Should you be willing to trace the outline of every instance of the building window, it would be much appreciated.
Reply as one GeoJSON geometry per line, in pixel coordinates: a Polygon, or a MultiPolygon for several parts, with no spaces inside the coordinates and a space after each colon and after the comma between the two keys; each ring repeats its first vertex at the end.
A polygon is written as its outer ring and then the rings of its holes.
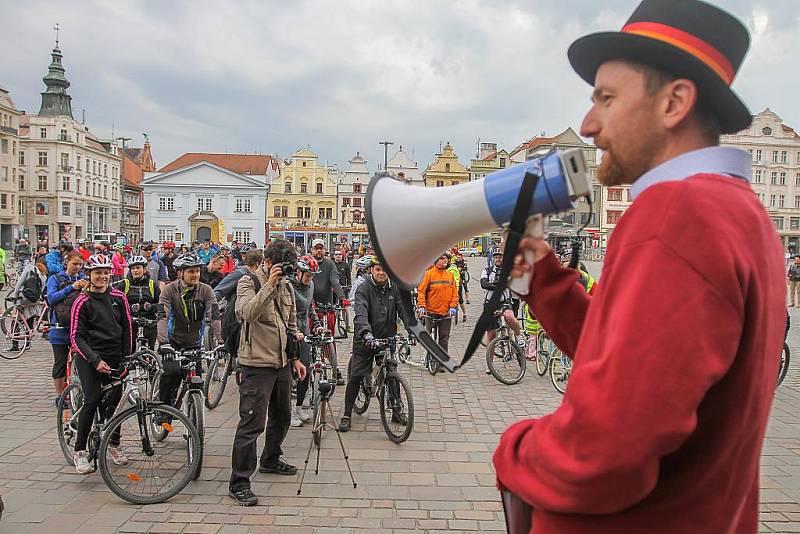
{"type": "Polygon", "coordinates": [[[116,220],[119,218],[118,209],[116,208],[112,208],[111,212],[111,216],[112,220],[116,220]]]}
{"type": "Polygon", "coordinates": [[[363,200],[359,197],[355,197],[354,199],[353,197],[353,207],[361,207],[361,200],[363,200]]]}
{"type": "Polygon", "coordinates": [[[796,209],[800,209],[800,196],[795,196],[794,199],[794,208],[796,209]]]}
{"type": "Polygon", "coordinates": [[[321,182],[317,182],[319,183],[316,183],[316,194],[322,194],[323,192],[323,185],[321,182]]]}
{"type": "Polygon", "coordinates": [[[281,214],[280,216],[284,218],[288,218],[288,206],[281,206],[281,214]]]}
{"type": "Polygon", "coordinates": [[[88,178],[85,184],[85,195],[88,196],[89,196],[90,192],[90,181],[88,178]]]}
{"type": "Polygon", "coordinates": [[[25,204],[22,198],[21,197],[18,201],[18,214],[24,214],[25,212],[25,204]]]}
{"type": "Polygon", "coordinates": [[[0,153],[7,154],[8,154],[9,148],[8,140],[6,139],[0,139],[0,153]]]}
{"type": "Polygon", "coordinates": [[[297,207],[296,210],[296,217],[298,218],[302,218],[303,216],[303,207],[297,207]]]}
{"type": "Polygon", "coordinates": [[[197,200],[197,211],[212,211],[212,197],[198,197],[197,200]]]}
{"type": "Polygon", "coordinates": [[[325,217],[325,208],[319,208],[318,211],[318,215],[320,219],[324,219],[325,217]]]}
{"type": "Polygon", "coordinates": [[[24,174],[20,174],[19,177],[19,189],[20,191],[24,191],[25,189],[25,176],[24,174]]]}
{"type": "Polygon", "coordinates": [[[607,217],[606,224],[617,224],[621,218],[623,212],[620,210],[608,210],[607,213],[607,217]]]}
{"type": "Polygon", "coordinates": [[[41,139],[45,139],[47,136],[47,132],[46,128],[40,128],[40,137],[41,139]]]}
{"type": "Polygon", "coordinates": [[[445,168],[445,172],[447,172],[449,173],[451,169],[451,167],[450,163],[446,163],[445,168]]]}
{"type": "Polygon", "coordinates": [[[39,216],[48,215],[49,213],[49,205],[47,201],[36,201],[34,205],[35,207],[35,215],[39,216]]]}
{"type": "Polygon", "coordinates": [[[356,184],[353,184],[353,193],[359,194],[362,193],[362,184],[358,183],[354,183],[356,184]]]}
{"type": "Polygon", "coordinates": [[[770,202],[769,206],[772,208],[775,208],[776,204],[776,195],[770,195],[770,202]]]}
{"type": "Polygon", "coordinates": [[[779,209],[783,209],[785,206],[785,195],[779,195],[778,207],[779,209]]]}
{"type": "Polygon", "coordinates": [[[0,168],[0,177],[4,183],[8,181],[8,167],[4,167],[0,168]]]}
{"type": "Polygon", "coordinates": [[[780,176],[779,183],[781,185],[786,185],[786,172],[780,172],[780,176]]]}
{"type": "Polygon", "coordinates": [[[300,193],[307,193],[307,183],[303,182],[300,185],[300,193]]]}
{"type": "Polygon", "coordinates": [[[62,190],[65,191],[69,191],[71,190],[70,177],[71,176],[65,175],[63,176],[62,177],[62,190]]]}
{"type": "Polygon", "coordinates": [[[284,193],[292,193],[292,185],[290,181],[286,181],[284,185],[284,193]]]}
{"type": "Polygon", "coordinates": [[[458,185],[458,181],[456,180],[452,180],[450,183],[450,185],[458,185]]]}
{"type": "Polygon", "coordinates": [[[782,151],[781,152],[781,163],[788,163],[788,151],[784,150],[782,151]]]}
{"type": "Polygon", "coordinates": [[[623,198],[622,193],[622,189],[608,189],[608,201],[622,201],[623,198]]]}
{"type": "Polygon", "coordinates": [[[81,203],[76,203],[75,208],[75,215],[78,217],[82,216],[82,211],[83,211],[81,203]]]}
{"type": "Polygon", "coordinates": [[[174,197],[159,197],[159,211],[174,211],[174,197]]]}
{"type": "Polygon", "coordinates": [[[756,149],[756,162],[759,163],[762,161],[762,150],[760,149],[756,149]]]}
{"type": "Polygon", "coordinates": [[[775,225],[776,229],[781,230],[783,229],[783,225],[784,219],[783,217],[772,217],[773,222],[775,225]]]}
{"type": "Polygon", "coordinates": [[[77,170],[81,170],[81,157],[82,156],[78,155],[76,157],[76,168],[77,170]]]}
{"type": "Polygon", "coordinates": [[[777,185],[777,175],[778,175],[777,171],[773,171],[771,174],[771,185],[777,185]]]}
{"type": "Polygon", "coordinates": [[[71,209],[70,202],[66,201],[62,202],[62,207],[61,212],[62,216],[69,217],[71,213],[71,209]]]}
{"type": "Polygon", "coordinates": [[[38,185],[37,190],[40,191],[47,191],[48,189],[48,180],[46,175],[41,175],[39,176],[38,177],[38,185]]]}
{"type": "Polygon", "coordinates": [[[438,187],[443,187],[444,185],[444,181],[440,181],[442,180],[438,181],[437,180],[436,185],[438,187]]]}
{"type": "Polygon", "coordinates": [[[92,161],[92,171],[94,175],[98,174],[97,169],[97,161],[93,160],[92,161]]]}
{"type": "Polygon", "coordinates": [[[790,217],[790,230],[800,230],[800,218],[796,217],[792,217],[791,219],[790,217]]]}
{"type": "Polygon", "coordinates": [[[108,187],[107,185],[103,185],[103,198],[108,199],[108,187]]]}
{"type": "Polygon", "coordinates": [[[306,161],[302,162],[302,167],[306,167],[306,162],[304,162],[306,161]]]}
{"type": "Polygon", "coordinates": [[[60,131],[59,141],[66,141],[68,140],[67,131],[68,130],[62,129],[60,131]]]}
{"type": "Polygon", "coordinates": [[[237,198],[235,202],[235,212],[251,212],[251,199],[247,198],[237,198]]]}
{"type": "Polygon", "coordinates": [[[234,240],[241,243],[247,243],[251,242],[251,229],[235,229],[233,233],[234,233],[234,240]]]}
{"type": "Polygon", "coordinates": [[[343,197],[342,202],[342,206],[345,207],[349,207],[350,205],[350,198],[348,197],[343,197]]]}
{"type": "Polygon", "coordinates": [[[108,166],[109,165],[105,164],[103,166],[103,173],[104,177],[108,177],[108,166]]]}
{"type": "Polygon", "coordinates": [[[39,153],[38,151],[38,166],[47,166],[48,164],[48,157],[47,152],[40,151],[39,153]]]}
{"type": "Polygon", "coordinates": [[[20,150],[19,154],[19,158],[18,162],[20,166],[25,165],[25,152],[22,150],[20,150]]]}
{"type": "Polygon", "coordinates": [[[161,227],[163,228],[158,228],[158,238],[159,242],[174,241],[174,228],[165,228],[161,227]]]}
{"type": "Polygon", "coordinates": [[[7,202],[8,198],[6,193],[2,193],[1,195],[0,193],[0,209],[6,210],[8,206],[7,202]]]}
{"type": "Polygon", "coordinates": [[[777,150],[773,150],[772,153],[772,162],[774,163],[778,163],[778,152],[777,150]]]}
{"type": "Polygon", "coordinates": [[[281,213],[280,206],[275,205],[273,209],[273,217],[277,218],[281,216],[281,213]]]}
{"type": "Polygon", "coordinates": [[[62,169],[65,169],[69,167],[69,154],[67,153],[61,153],[60,156],[60,165],[62,169]]]}
{"type": "Polygon", "coordinates": [[[754,183],[760,184],[761,182],[762,184],[762,171],[760,170],[756,170],[754,176],[754,183]]]}
{"type": "Polygon", "coordinates": [[[304,206],[304,218],[309,219],[311,218],[311,208],[310,206],[306,206],[305,208],[304,206]]]}
{"type": "Polygon", "coordinates": [[[800,187],[800,173],[796,173],[795,186],[800,187]]]}
{"type": "Polygon", "coordinates": [[[506,159],[504,158],[500,158],[500,168],[505,168],[506,166],[506,159]]]}

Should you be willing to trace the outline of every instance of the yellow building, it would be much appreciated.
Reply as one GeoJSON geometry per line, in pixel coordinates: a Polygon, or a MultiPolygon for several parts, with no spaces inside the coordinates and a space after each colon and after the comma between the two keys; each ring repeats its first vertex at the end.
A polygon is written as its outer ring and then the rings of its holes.
{"type": "Polygon", "coordinates": [[[424,182],[426,187],[436,187],[456,185],[469,181],[470,175],[466,168],[458,161],[458,157],[454,152],[452,147],[448,142],[444,147],[440,153],[436,154],[436,159],[423,173],[424,182]]]}
{"type": "Polygon", "coordinates": [[[268,198],[268,223],[272,230],[283,230],[294,229],[301,231],[312,228],[317,229],[324,229],[335,226],[337,214],[337,198],[335,174],[326,164],[319,164],[317,155],[308,148],[303,148],[292,154],[291,159],[282,163],[279,176],[273,179],[268,198]]]}
{"type": "Polygon", "coordinates": [[[481,143],[478,157],[470,160],[469,174],[472,181],[485,178],[489,173],[514,165],[507,151],[503,149],[498,151],[496,143],[481,143]]]}

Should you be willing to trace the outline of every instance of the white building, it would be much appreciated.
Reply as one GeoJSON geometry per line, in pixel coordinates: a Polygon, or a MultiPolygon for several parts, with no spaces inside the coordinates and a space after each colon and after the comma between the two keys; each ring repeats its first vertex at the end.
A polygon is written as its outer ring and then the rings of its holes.
{"type": "MultiPolygon", "coordinates": [[[[268,188],[268,178],[263,173],[249,174],[236,172],[203,160],[173,169],[171,163],[159,172],[146,175],[142,185],[144,189],[144,239],[158,242],[173,241],[179,244],[208,240],[225,243],[254,241],[263,247],[266,237],[266,212],[268,188]]],[[[230,160],[237,155],[224,155],[226,159],[230,160]]]]}
{"type": "Polygon", "coordinates": [[[71,98],[67,92],[70,82],[65,78],[61,52],[57,45],[52,51],[52,60],[48,73],[43,79],[47,87],[43,94],[39,114],[23,116],[20,122],[19,172],[18,176],[20,221],[23,235],[35,240],[54,242],[61,240],[92,239],[95,233],[118,232],[120,228],[120,169],[121,157],[114,141],[102,141],[90,133],[88,127],[72,117],[71,98]]]}
{"type": "Polygon", "coordinates": [[[363,226],[365,211],[364,211],[366,191],[372,175],[367,167],[367,160],[358,153],[349,161],[349,167],[342,175],[338,188],[338,203],[339,225],[345,225],[349,224],[363,226]]]}
{"type": "Polygon", "coordinates": [[[391,159],[387,163],[386,170],[391,173],[396,177],[405,181],[412,185],[424,186],[425,182],[417,162],[412,161],[403,149],[401,144],[399,149],[391,159]]]}
{"type": "Polygon", "coordinates": [[[735,134],[721,136],[721,144],[745,150],[752,154],[753,167],[752,188],[769,213],[780,236],[785,249],[794,254],[800,253],[800,136],[794,129],[783,123],[779,116],[767,108],[755,116],[750,127],[735,134]]]}

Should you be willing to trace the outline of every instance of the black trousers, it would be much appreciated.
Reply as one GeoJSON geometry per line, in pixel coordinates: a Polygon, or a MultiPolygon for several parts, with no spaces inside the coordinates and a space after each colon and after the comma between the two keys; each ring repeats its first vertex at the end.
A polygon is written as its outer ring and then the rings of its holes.
{"type": "MultiPolygon", "coordinates": [[[[90,432],[95,415],[99,412],[101,418],[107,422],[112,418],[122,396],[122,386],[111,389],[104,397],[102,393],[102,387],[113,381],[110,375],[98,372],[89,362],[80,356],[76,356],[75,361],[83,392],[84,402],[79,415],[77,433],[75,444],[75,451],[81,451],[86,450],[88,436],[90,432]]],[[[112,446],[118,446],[120,441],[119,427],[110,440],[112,446]]],[[[105,360],[110,367],[117,368],[120,362],[119,358],[105,360]]]]}
{"type": "Polygon", "coordinates": [[[281,368],[253,367],[241,365],[242,382],[239,388],[240,396],[239,411],[240,419],[234,439],[232,451],[232,470],[229,486],[232,491],[250,487],[250,476],[255,472],[257,463],[257,439],[264,431],[266,423],[266,442],[260,458],[260,466],[274,466],[279,460],[282,453],[281,445],[287,433],[291,418],[291,383],[292,377],[291,364],[281,368]]]}

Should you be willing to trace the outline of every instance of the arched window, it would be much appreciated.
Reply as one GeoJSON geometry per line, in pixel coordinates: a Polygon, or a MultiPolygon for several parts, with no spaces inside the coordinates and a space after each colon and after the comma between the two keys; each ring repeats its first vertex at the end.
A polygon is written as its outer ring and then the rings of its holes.
{"type": "Polygon", "coordinates": [[[451,167],[449,163],[446,163],[445,167],[445,171],[450,173],[451,167]]]}
{"type": "Polygon", "coordinates": [[[287,181],[284,185],[284,193],[291,193],[292,191],[292,185],[291,181],[287,181]]]}

